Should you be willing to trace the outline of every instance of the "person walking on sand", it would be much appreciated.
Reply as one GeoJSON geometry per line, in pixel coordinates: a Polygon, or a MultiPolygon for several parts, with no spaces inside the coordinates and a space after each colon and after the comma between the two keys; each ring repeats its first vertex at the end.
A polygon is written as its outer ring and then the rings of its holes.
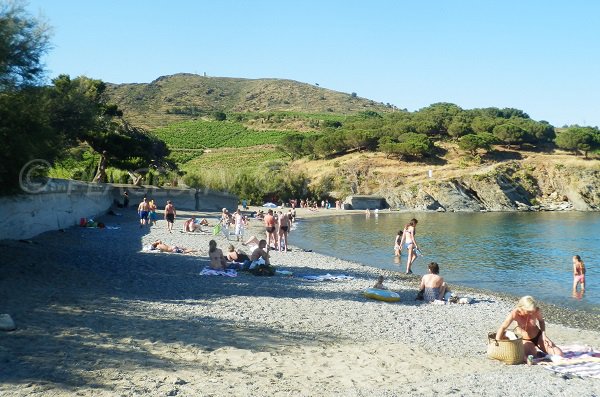
{"type": "Polygon", "coordinates": [[[547,354],[563,356],[562,350],[558,347],[546,336],[545,323],[540,310],[535,301],[531,296],[524,296],[518,301],[517,306],[506,318],[496,333],[496,340],[506,339],[505,332],[514,320],[518,324],[523,341],[524,353],[523,362],[525,362],[527,356],[532,355],[536,358],[538,349],[547,354]]]}
{"type": "Polygon", "coordinates": [[[417,253],[415,252],[419,249],[415,238],[416,230],[417,220],[413,218],[409,222],[405,227],[402,233],[401,243],[401,247],[407,248],[407,257],[406,274],[411,274],[413,273],[411,268],[414,261],[417,257],[417,253]]]}
{"type": "Polygon", "coordinates": [[[149,207],[146,197],[145,196],[138,206],[138,213],[140,221],[140,228],[141,228],[148,223],[149,207]]]}
{"type": "Polygon", "coordinates": [[[274,249],[277,249],[277,236],[275,223],[275,219],[273,215],[273,210],[270,208],[264,218],[264,222],[266,234],[266,238],[267,244],[270,248],[272,246],[274,249]],[[271,245],[272,240],[275,245],[271,245]]]}
{"type": "Polygon", "coordinates": [[[167,222],[167,228],[170,234],[171,233],[172,233],[174,222],[176,215],[176,210],[171,200],[168,200],[164,210],[164,218],[167,222]]]}
{"type": "Polygon", "coordinates": [[[244,216],[243,216],[238,208],[235,212],[233,217],[235,226],[234,229],[234,233],[236,237],[236,241],[240,242],[240,238],[243,242],[243,238],[246,224],[246,220],[244,216]]]}
{"type": "Polygon", "coordinates": [[[397,235],[395,239],[394,246],[395,256],[398,257],[401,255],[402,248],[401,241],[403,232],[400,230],[397,235]]]}
{"type": "Polygon", "coordinates": [[[573,263],[573,274],[574,278],[573,281],[573,293],[576,294],[578,285],[581,285],[581,293],[585,292],[585,273],[586,271],[584,263],[579,255],[575,255],[572,259],[573,263]]]}
{"type": "Polygon", "coordinates": [[[157,207],[154,201],[155,200],[150,200],[149,205],[149,219],[148,223],[153,226],[156,225],[157,219],[157,211],[156,213],[157,207]]]}

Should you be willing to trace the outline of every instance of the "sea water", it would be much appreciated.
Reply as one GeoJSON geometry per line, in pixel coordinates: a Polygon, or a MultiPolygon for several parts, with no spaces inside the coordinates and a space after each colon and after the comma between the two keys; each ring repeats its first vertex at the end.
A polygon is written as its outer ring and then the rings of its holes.
{"type": "Polygon", "coordinates": [[[416,274],[426,274],[428,262],[435,261],[440,265],[440,273],[448,283],[506,293],[517,296],[531,295],[539,300],[565,307],[600,313],[600,213],[588,212],[466,213],[403,213],[380,211],[378,215],[355,214],[300,220],[290,235],[290,243],[299,247],[380,268],[404,272],[406,268],[406,249],[400,258],[394,257],[394,241],[397,234],[412,217],[418,219],[416,238],[423,255],[414,262],[412,271],[416,274]],[[586,290],[584,294],[572,294],[573,274],[572,255],[580,255],[586,265],[586,290]]]}

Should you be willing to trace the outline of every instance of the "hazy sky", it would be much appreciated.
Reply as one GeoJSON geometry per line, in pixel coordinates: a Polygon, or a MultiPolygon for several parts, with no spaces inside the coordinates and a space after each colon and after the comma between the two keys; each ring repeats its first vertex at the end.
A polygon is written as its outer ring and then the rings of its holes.
{"type": "Polygon", "coordinates": [[[485,107],[515,107],[525,111],[535,120],[546,120],[556,126],[571,124],[600,126],[600,2],[591,0],[521,0],[355,1],[215,0],[211,1],[93,0],[31,0],[28,8],[34,16],[42,15],[53,28],[52,49],[45,59],[50,77],[63,73],[73,76],[84,75],[114,83],[149,82],[160,76],[184,72],[224,77],[261,78],[286,78],[357,95],[413,111],[437,102],[452,102],[464,108],[485,107]]]}

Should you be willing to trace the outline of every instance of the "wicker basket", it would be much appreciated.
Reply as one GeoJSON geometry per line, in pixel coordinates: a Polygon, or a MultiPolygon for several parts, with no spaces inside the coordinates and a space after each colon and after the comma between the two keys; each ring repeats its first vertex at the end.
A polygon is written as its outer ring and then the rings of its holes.
{"type": "Polygon", "coordinates": [[[496,340],[496,333],[494,332],[488,334],[487,356],[492,359],[496,359],[510,365],[519,364],[523,363],[524,357],[524,352],[523,341],[521,336],[514,340],[503,339],[501,340],[496,340]]]}

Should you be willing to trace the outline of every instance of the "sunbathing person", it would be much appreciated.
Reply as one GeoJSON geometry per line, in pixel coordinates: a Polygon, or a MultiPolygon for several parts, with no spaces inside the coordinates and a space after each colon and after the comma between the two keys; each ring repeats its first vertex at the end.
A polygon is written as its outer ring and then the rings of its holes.
{"type": "Polygon", "coordinates": [[[422,277],[419,289],[423,291],[423,296],[424,300],[428,302],[432,302],[435,300],[444,300],[444,296],[446,292],[446,284],[443,278],[439,274],[439,265],[435,262],[431,262],[428,266],[428,273],[422,277]]]}
{"type": "Polygon", "coordinates": [[[227,263],[221,249],[217,248],[217,244],[215,240],[210,240],[209,243],[210,268],[216,270],[227,270],[227,263]]]}
{"type": "Polygon", "coordinates": [[[253,235],[246,241],[242,243],[242,245],[246,246],[251,250],[249,251],[253,251],[257,248],[258,248],[260,240],[255,236],[253,235]]]}
{"type": "Polygon", "coordinates": [[[239,262],[237,263],[242,263],[249,259],[248,255],[238,250],[236,250],[234,246],[230,244],[228,248],[227,259],[228,261],[239,262]]]}
{"type": "Polygon", "coordinates": [[[161,240],[157,240],[151,244],[151,250],[158,250],[162,252],[183,253],[185,254],[190,253],[197,252],[196,250],[188,249],[189,248],[180,247],[175,245],[171,246],[162,242],[161,240]]]}
{"type": "Polygon", "coordinates": [[[184,232],[197,232],[195,231],[203,232],[202,228],[200,223],[196,223],[196,218],[197,217],[193,216],[192,217],[184,222],[183,229],[184,232]]]}
{"type": "Polygon", "coordinates": [[[529,354],[536,357],[538,350],[548,354],[563,356],[562,350],[555,345],[547,336],[545,330],[545,323],[540,310],[533,298],[530,296],[524,296],[518,301],[517,306],[506,318],[498,330],[496,335],[496,339],[506,339],[505,332],[514,320],[517,324],[523,341],[524,353],[523,362],[529,354]]]}

